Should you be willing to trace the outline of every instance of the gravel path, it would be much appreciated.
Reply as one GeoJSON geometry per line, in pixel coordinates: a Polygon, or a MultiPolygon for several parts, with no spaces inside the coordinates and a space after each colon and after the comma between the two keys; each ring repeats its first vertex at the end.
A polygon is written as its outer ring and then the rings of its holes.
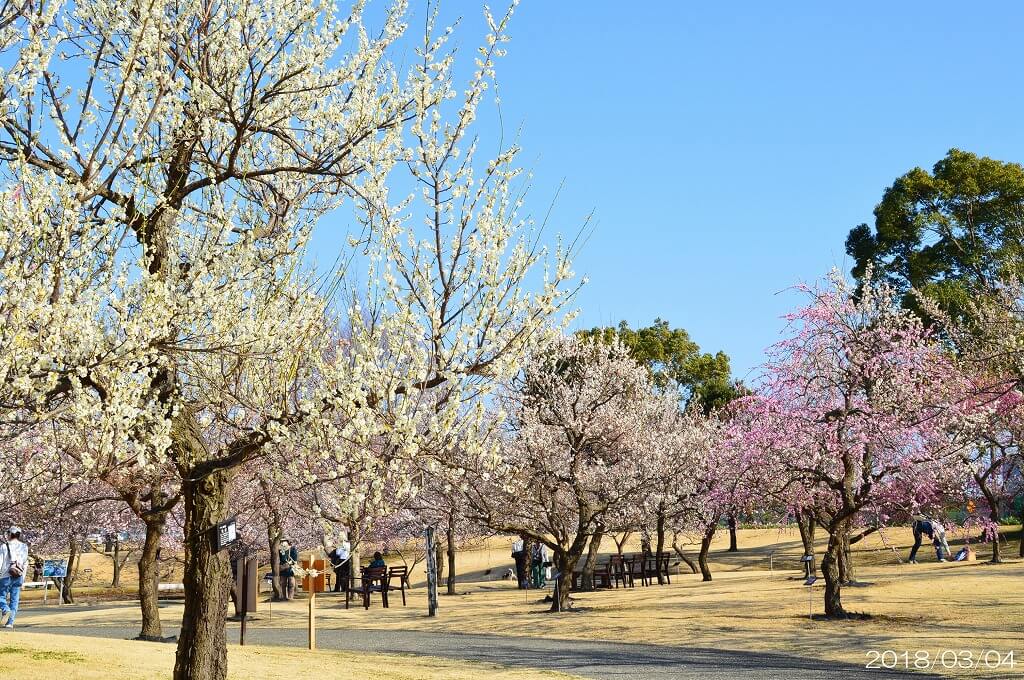
{"type": "MultiPolygon", "coordinates": [[[[597,680],[641,680],[697,679],[724,680],[734,678],[757,680],[836,679],[855,677],[914,678],[937,677],[920,674],[869,671],[858,665],[838,665],[817,660],[776,654],[624,643],[416,631],[394,631],[326,628],[317,631],[318,648],[362,652],[376,652],[421,655],[494,663],[507,666],[559,671],[597,680]]],[[[19,631],[125,639],[137,635],[137,629],[117,626],[67,627],[47,625],[30,611],[23,611],[18,616],[19,631]]],[[[246,630],[249,644],[304,647],[307,643],[305,630],[252,625],[246,630]]],[[[238,631],[236,623],[228,632],[229,640],[236,643],[238,631]]],[[[176,634],[177,628],[165,625],[165,634],[176,634]]]]}

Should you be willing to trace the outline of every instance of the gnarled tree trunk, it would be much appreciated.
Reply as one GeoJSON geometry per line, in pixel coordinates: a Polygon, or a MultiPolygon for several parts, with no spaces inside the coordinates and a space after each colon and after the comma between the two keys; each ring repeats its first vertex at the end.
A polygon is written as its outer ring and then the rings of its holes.
{"type": "Polygon", "coordinates": [[[573,573],[582,555],[586,542],[585,540],[577,546],[577,542],[567,551],[560,549],[554,551],[554,560],[557,573],[555,590],[558,596],[553,597],[550,612],[568,611],[570,604],[570,596],[572,588],[573,573]]]}
{"type": "Polygon", "coordinates": [[[829,541],[821,563],[821,568],[825,581],[825,615],[829,617],[843,618],[847,615],[841,601],[841,590],[842,582],[839,562],[843,544],[843,537],[847,535],[849,530],[848,523],[844,521],[837,524],[830,525],[829,541]]]}
{"type": "Polygon", "coordinates": [[[581,574],[581,590],[586,591],[595,591],[594,574],[604,533],[604,528],[599,526],[591,537],[588,549],[587,554],[581,574]]]}
{"type": "Polygon", "coordinates": [[[185,607],[177,649],[173,680],[224,680],[227,676],[227,662],[225,625],[230,576],[226,554],[213,552],[212,534],[216,524],[224,520],[227,513],[229,474],[221,469],[195,478],[195,473],[186,475],[182,485],[185,515],[186,556],[184,573],[185,607]]]}
{"type": "Polygon", "coordinates": [[[849,532],[847,532],[842,536],[839,557],[839,574],[840,582],[844,585],[854,583],[856,579],[855,577],[854,564],[852,556],[849,532]]]}
{"type": "Polygon", "coordinates": [[[160,577],[159,571],[158,554],[161,539],[166,521],[166,514],[146,519],[146,535],[138,564],[139,580],[138,589],[142,619],[142,629],[138,639],[149,640],[162,640],[162,625],[159,612],[158,599],[159,590],[158,586],[160,577]]]}
{"type": "Polygon", "coordinates": [[[712,576],[707,559],[710,547],[717,528],[717,522],[713,522],[708,526],[702,539],[698,560],[699,567],[702,575],[702,581],[707,582],[712,581],[712,576]]]}
{"type": "Polygon", "coordinates": [[[67,564],[66,575],[63,580],[61,597],[63,604],[74,604],[73,587],[78,571],[78,565],[80,552],[79,547],[79,542],[77,536],[72,536],[69,540],[69,558],[67,564]]]}
{"type": "Polygon", "coordinates": [[[592,535],[587,530],[590,523],[590,516],[581,512],[574,540],[567,549],[560,547],[555,549],[554,560],[558,574],[556,581],[556,588],[557,596],[552,598],[551,612],[558,612],[567,610],[569,606],[573,580],[573,573],[592,535]]]}

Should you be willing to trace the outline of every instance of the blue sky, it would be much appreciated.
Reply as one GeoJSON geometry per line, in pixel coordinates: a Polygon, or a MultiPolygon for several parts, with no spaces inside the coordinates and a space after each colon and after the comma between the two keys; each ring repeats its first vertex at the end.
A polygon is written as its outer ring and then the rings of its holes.
{"type": "MultiPolygon", "coordinates": [[[[659,316],[687,329],[705,350],[724,349],[733,358],[735,375],[743,378],[763,360],[763,349],[777,340],[784,324],[778,317],[800,301],[790,286],[822,277],[834,266],[849,269],[843,246],[849,228],[872,219],[872,209],[894,178],[915,166],[931,167],[952,146],[1006,160],[1024,160],[1021,27],[1024,23],[1024,6],[1002,3],[744,3],[638,2],[523,0],[509,32],[513,40],[498,72],[505,128],[522,125],[523,158],[536,175],[531,200],[535,213],[543,213],[562,179],[565,183],[551,223],[563,233],[573,232],[593,209],[597,227],[577,261],[576,270],[590,279],[578,300],[581,327],[626,321],[646,325],[659,316]]],[[[443,5],[445,14],[464,13],[459,43],[471,48],[480,32],[479,3],[466,0],[443,5]]]]}
{"type": "MultiPolygon", "coordinates": [[[[510,27],[509,55],[497,65],[501,109],[482,110],[477,129],[486,147],[504,130],[506,143],[519,128],[520,159],[534,175],[528,206],[539,220],[564,181],[548,229],[573,236],[593,211],[593,233],[575,262],[577,272],[590,278],[577,300],[579,328],[614,324],[649,325],[657,316],[687,330],[705,351],[727,351],[736,377],[754,380],[766,348],[778,340],[785,324],[779,317],[802,302],[793,285],[821,280],[834,267],[850,271],[843,245],[849,228],[872,219],[872,210],[894,178],[917,166],[929,168],[953,147],[1008,161],[1024,161],[1023,4],[996,2],[972,5],[949,2],[768,3],[612,2],[608,0],[523,0],[510,27]]],[[[479,0],[442,0],[442,24],[463,16],[454,40],[465,70],[486,30],[479,0]]],[[[333,259],[340,243],[337,232],[320,240],[319,260],[333,259]]],[[[408,38],[417,40],[426,0],[415,0],[408,38]]]]}

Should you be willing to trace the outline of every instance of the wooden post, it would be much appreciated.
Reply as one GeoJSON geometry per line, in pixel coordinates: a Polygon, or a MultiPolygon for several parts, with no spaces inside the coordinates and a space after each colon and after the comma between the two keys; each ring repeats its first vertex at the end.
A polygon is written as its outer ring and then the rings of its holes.
{"type": "Polygon", "coordinates": [[[428,617],[435,617],[437,608],[437,571],[436,556],[434,548],[434,531],[433,527],[427,527],[425,531],[426,552],[428,612],[428,617]]]}
{"type": "Polygon", "coordinates": [[[308,646],[309,650],[316,650],[316,645],[315,611],[315,598],[316,594],[315,591],[310,593],[308,616],[308,646]]]}

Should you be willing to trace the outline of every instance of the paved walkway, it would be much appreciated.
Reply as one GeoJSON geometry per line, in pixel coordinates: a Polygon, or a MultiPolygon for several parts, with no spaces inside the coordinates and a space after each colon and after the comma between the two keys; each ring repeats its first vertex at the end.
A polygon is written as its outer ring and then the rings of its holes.
{"type": "MultiPolygon", "coordinates": [[[[597,680],[652,680],[701,679],[722,680],[737,678],[756,680],[839,679],[854,677],[889,678],[924,678],[937,676],[891,672],[873,672],[856,665],[837,665],[821,661],[777,654],[606,642],[415,631],[392,631],[357,629],[322,629],[317,632],[318,647],[325,649],[422,655],[493,663],[513,667],[559,671],[597,680]]],[[[19,612],[18,627],[22,631],[125,639],[137,635],[137,629],[117,626],[65,627],[33,623],[33,612],[19,612]]],[[[272,628],[255,625],[247,628],[247,642],[252,644],[303,647],[307,644],[305,629],[272,628]]],[[[229,642],[237,642],[237,625],[228,631],[229,642]]],[[[164,625],[165,634],[177,634],[177,628],[164,625]]]]}

